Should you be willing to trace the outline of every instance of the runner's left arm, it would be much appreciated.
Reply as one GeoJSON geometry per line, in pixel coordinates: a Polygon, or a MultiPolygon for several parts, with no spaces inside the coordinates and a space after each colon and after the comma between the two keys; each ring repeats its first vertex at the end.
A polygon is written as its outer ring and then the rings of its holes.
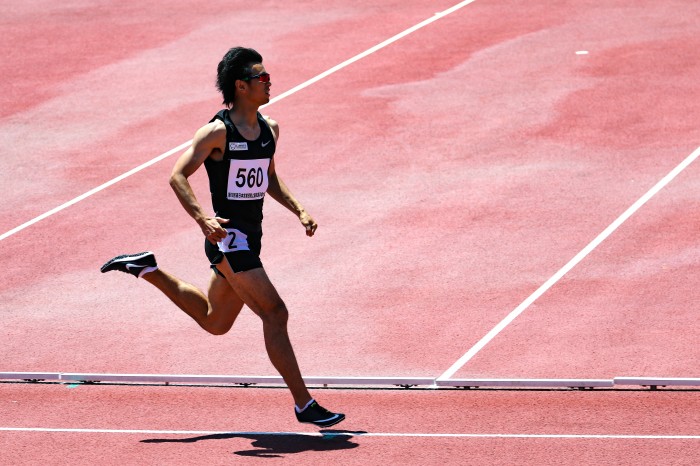
{"type": "MultiPolygon", "coordinates": [[[[297,216],[304,227],[305,227],[307,236],[313,236],[318,226],[316,222],[295,197],[283,181],[278,175],[276,171],[274,157],[270,163],[268,175],[269,181],[267,192],[270,196],[297,216]]],[[[273,120],[267,117],[266,120],[274,134],[276,144],[279,136],[279,125],[273,120]]]]}

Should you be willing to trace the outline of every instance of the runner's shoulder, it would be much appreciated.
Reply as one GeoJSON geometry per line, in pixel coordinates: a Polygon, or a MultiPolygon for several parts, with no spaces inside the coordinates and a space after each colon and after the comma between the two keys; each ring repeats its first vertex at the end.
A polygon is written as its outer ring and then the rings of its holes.
{"type": "Polygon", "coordinates": [[[272,119],[269,115],[262,115],[263,118],[270,128],[274,134],[275,136],[275,140],[279,135],[279,126],[276,120],[272,119]]]}
{"type": "Polygon", "coordinates": [[[196,133],[194,139],[194,144],[201,144],[212,147],[219,147],[223,148],[225,145],[227,133],[226,127],[223,121],[217,119],[201,127],[196,133]]]}
{"type": "Polygon", "coordinates": [[[261,115],[266,122],[270,125],[272,125],[276,126],[279,124],[273,118],[268,115],[263,115],[265,114],[261,115]]]}

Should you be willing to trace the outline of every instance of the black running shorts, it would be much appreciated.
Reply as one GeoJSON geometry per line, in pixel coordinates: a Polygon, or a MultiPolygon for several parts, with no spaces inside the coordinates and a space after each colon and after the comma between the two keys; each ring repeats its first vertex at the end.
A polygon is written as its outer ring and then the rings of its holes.
{"type": "Polygon", "coordinates": [[[222,260],[226,257],[234,273],[242,272],[262,267],[262,263],[260,259],[261,243],[262,231],[252,231],[248,230],[245,232],[235,228],[225,228],[229,235],[214,246],[209,240],[205,239],[205,252],[210,262],[212,269],[218,274],[223,276],[216,267],[222,260]]]}

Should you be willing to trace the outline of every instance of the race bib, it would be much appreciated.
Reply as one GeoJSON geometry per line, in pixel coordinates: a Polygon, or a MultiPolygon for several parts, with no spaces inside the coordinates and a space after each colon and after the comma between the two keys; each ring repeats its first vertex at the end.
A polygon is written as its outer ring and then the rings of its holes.
{"type": "Polygon", "coordinates": [[[240,231],[236,229],[230,228],[226,229],[228,236],[223,240],[218,242],[218,247],[220,251],[225,253],[230,252],[246,250],[250,250],[247,240],[247,235],[240,231]]]}
{"type": "Polygon", "coordinates": [[[263,198],[268,187],[268,172],[270,159],[240,160],[234,159],[230,160],[230,165],[227,192],[227,199],[232,200],[258,200],[263,198]]]}

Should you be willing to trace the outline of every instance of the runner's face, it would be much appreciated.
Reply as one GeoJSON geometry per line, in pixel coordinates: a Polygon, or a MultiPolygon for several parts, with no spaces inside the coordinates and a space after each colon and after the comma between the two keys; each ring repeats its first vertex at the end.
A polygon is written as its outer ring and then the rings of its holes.
{"type": "MultiPolygon", "coordinates": [[[[261,82],[259,78],[253,78],[246,81],[248,84],[250,91],[250,96],[255,100],[261,99],[263,105],[264,104],[268,103],[270,99],[270,92],[271,82],[261,82]]],[[[259,75],[263,73],[267,73],[263,65],[261,64],[254,64],[251,68],[251,76],[259,75]]]]}

